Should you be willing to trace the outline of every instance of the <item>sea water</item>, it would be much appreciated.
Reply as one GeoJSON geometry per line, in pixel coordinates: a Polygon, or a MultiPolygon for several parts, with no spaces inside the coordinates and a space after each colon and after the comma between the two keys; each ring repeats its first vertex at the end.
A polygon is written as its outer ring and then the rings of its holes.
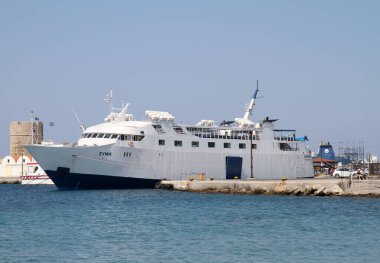
{"type": "Polygon", "coordinates": [[[202,194],[161,190],[116,190],[60,191],[50,186],[0,185],[0,262],[380,262],[380,199],[373,198],[274,196],[256,195],[202,194]]]}

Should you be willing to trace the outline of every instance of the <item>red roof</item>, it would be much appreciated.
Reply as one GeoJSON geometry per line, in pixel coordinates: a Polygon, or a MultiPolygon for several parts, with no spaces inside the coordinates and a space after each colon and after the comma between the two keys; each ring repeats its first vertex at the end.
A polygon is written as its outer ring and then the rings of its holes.
{"type": "Polygon", "coordinates": [[[313,158],[313,163],[322,163],[320,162],[329,163],[337,163],[337,162],[336,160],[332,160],[318,157],[317,158],[313,158]]]}

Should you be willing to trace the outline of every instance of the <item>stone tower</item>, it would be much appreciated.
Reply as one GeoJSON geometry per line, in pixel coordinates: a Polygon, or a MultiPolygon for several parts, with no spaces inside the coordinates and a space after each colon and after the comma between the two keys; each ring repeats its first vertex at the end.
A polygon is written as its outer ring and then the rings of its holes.
{"type": "Polygon", "coordinates": [[[19,156],[23,153],[24,154],[30,155],[23,146],[30,144],[41,144],[43,137],[43,123],[39,121],[17,121],[11,123],[10,128],[10,156],[19,156]]]}

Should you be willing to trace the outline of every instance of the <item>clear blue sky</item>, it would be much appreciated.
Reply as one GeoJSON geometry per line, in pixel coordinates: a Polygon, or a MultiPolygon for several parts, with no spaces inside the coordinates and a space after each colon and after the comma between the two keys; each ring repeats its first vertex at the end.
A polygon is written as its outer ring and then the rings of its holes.
{"type": "Polygon", "coordinates": [[[12,120],[29,120],[30,109],[47,125],[50,120],[56,123],[51,130],[51,138],[59,142],[76,140],[79,136],[79,127],[69,105],[73,106],[82,120],[88,125],[101,122],[107,114],[107,107],[103,100],[110,89],[114,90],[116,104],[131,102],[130,111],[140,120],[146,109],[169,111],[180,121],[193,124],[202,119],[228,120],[243,116],[245,106],[256,87],[256,79],[260,79],[261,95],[266,96],[259,100],[254,111],[254,120],[258,121],[267,116],[280,119],[277,128],[297,129],[299,133],[309,135],[311,148],[315,151],[321,139],[330,141],[337,147],[339,141],[354,143],[364,141],[367,152],[380,154],[379,90],[380,76],[380,1],[269,1],[57,1],[8,1],[0,0],[0,157],[9,153],[9,125],[12,120]]]}

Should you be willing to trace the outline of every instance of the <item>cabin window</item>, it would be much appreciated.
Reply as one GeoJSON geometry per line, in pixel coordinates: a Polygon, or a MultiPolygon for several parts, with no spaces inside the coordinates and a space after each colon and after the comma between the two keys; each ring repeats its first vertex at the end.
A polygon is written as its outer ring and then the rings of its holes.
{"type": "Polygon", "coordinates": [[[94,133],[96,134],[92,134],[91,138],[96,138],[98,134],[94,133]]]}
{"type": "Polygon", "coordinates": [[[252,149],[257,149],[257,144],[252,144],[252,149]]]}
{"type": "Polygon", "coordinates": [[[97,137],[98,138],[103,138],[104,137],[104,133],[100,133],[97,137]]]}
{"type": "Polygon", "coordinates": [[[239,149],[246,149],[246,144],[244,143],[239,143],[239,149]]]}
{"type": "Polygon", "coordinates": [[[208,147],[211,148],[215,148],[215,142],[208,142],[208,147]]]}
{"type": "Polygon", "coordinates": [[[197,141],[192,141],[191,146],[194,147],[199,147],[199,142],[197,141]]]}
{"type": "Polygon", "coordinates": [[[104,138],[110,138],[111,136],[111,134],[105,134],[104,138]]]}
{"type": "Polygon", "coordinates": [[[120,140],[124,141],[124,135],[120,135],[120,140]]]}
{"type": "Polygon", "coordinates": [[[181,147],[182,145],[182,141],[179,141],[175,140],[174,142],[174,146],[181,147]]]}
{"type": "Polygon", "coordinates": [[[111,137],[111,139],[117,139],[118,137],[118,135],[117,134],[113,134],[111,137]]]}
{"type": "Polygon", "coordinates": [[[165,144],[165,140],[160,139],[158,142],[159,145],[164,146],[165,144]]]}
{"type": "Polygon", "coordinates": [[[224,148],[231,148],[231,143],[224,143],[224,148]]]}

